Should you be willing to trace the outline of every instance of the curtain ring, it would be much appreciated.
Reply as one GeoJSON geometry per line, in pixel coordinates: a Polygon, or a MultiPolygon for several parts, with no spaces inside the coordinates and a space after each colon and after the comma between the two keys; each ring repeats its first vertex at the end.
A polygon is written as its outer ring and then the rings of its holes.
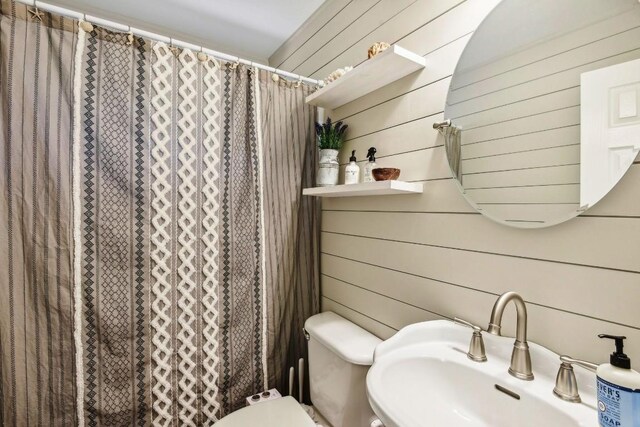
{"type": "Polygon", "coordinates": [[[294,86],[295,88],[299,88],[302,84],[302,76],[299,76],[298,80],[294,86]]]}
{"type": "Polygon", "coordinates": [[[231,70],[236,70],[237,68],[240,64],[240,59],[238,58],[235,62],[231,63],[228,65],[231,70]]]}
{"type": "Polygon", "coordinates": [[[89,22],[86,19],[86,15],[83,15],[83,19],[78,23],[79,27],[84,31],[88,33],[91,33],[94,29],[93,25],[89,22]]]}
{"type": "Polygon", "coordinates": [[[129,30],[127,34],[127,45],[132,45],[134,41],[134,36],[132,30],[131,32],[131,27],[129,27],[129,30]]]}
{"type": "Polygon", "coordinates": [[[197,57],[200,62],[205,62],[208,60],[208,56],[207,54],[203,52],[203,48],[204,47],[200,46],[200,50],[197,54],[197,57]]]}
{"type": "Polygon", "coordinates": [[[172,53],[174,56],[178,56],[179,52],[179,48],[173,45],[173,38],[170,38],[169,41],[169,49],[172,53]]]}

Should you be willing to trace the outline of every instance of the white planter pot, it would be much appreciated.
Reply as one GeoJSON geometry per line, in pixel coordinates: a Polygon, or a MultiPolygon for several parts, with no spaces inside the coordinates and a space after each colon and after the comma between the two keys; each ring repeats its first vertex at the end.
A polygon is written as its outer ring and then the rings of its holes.
{"type": "Polygon", "coordinates": [[[339,176],[338,150],[330,149],[320,149],[319,166],[316,185],[320,187],[329,186],[334,186],[338,184],[339,176]]]}

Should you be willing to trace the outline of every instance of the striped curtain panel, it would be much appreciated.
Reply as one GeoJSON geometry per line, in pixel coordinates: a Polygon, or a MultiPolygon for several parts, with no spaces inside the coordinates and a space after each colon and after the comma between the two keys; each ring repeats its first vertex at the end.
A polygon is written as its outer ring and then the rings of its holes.
{"type": "Polygon", "coordinates": [[[2,0],[0,6],[0,195],[0,426],[44,425],[55,426],[75,424],[75,408],[73,326],[71,270],[71,163],[70,148],[72,101],[73,54],[76,41],[72,21],[47,14],[38,17],[27,13],[26,7],[2,0]]]}
{"type": "MultiPolygon", "coordinates": [[[[267,300],[267,326],[269,384],[283,391],[288,391],[288,373],[291,366],[297,367],[299,358],[307,358],[307,347],[303,332],[304,321],[310,316],[319,312],[319,214],[320,204],[317,198],[302,196],[302,188],[314,187],[318,153],[314,127],[316,109],[303,101],[312,91],[311,87],[290,82],[283,79],[274,82],[269,71],[259,71],[262,148],[264,171],[264,203],[266,260],[265,269],[267,300]]],[[[308,400],[308,385],[306,394],[308,400]]]]}

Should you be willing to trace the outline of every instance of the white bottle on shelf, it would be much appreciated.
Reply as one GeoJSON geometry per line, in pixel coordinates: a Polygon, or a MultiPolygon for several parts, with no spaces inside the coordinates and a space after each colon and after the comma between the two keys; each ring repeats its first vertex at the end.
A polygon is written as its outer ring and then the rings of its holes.
{"type": "Polygon", "coordinates": [[[350,159],[350,163],[346,166],[345,171],[345,185],[358,184],[359,180],[360,169],[356,162],[357,160],[355,154],[356,150],[353,150],[350,159]]]}

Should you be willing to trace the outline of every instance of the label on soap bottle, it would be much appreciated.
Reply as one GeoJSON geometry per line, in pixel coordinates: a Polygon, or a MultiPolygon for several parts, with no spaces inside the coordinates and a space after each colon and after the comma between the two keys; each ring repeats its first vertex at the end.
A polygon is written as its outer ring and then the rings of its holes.
{"type": "Polygon", "coordinates": [[[599,421],[600,426],[609,427],[636,427],[640,426],[640,391],[630,389],[613,384],[597,376],[597,389],[599,421]]]}
{"type": "Polygon", "coordinates": [[[356,184],[358,184],[359,176],[359,169],[357,168],[351,168],[347,167],[345,171],[345,185],[356,184]]]}

